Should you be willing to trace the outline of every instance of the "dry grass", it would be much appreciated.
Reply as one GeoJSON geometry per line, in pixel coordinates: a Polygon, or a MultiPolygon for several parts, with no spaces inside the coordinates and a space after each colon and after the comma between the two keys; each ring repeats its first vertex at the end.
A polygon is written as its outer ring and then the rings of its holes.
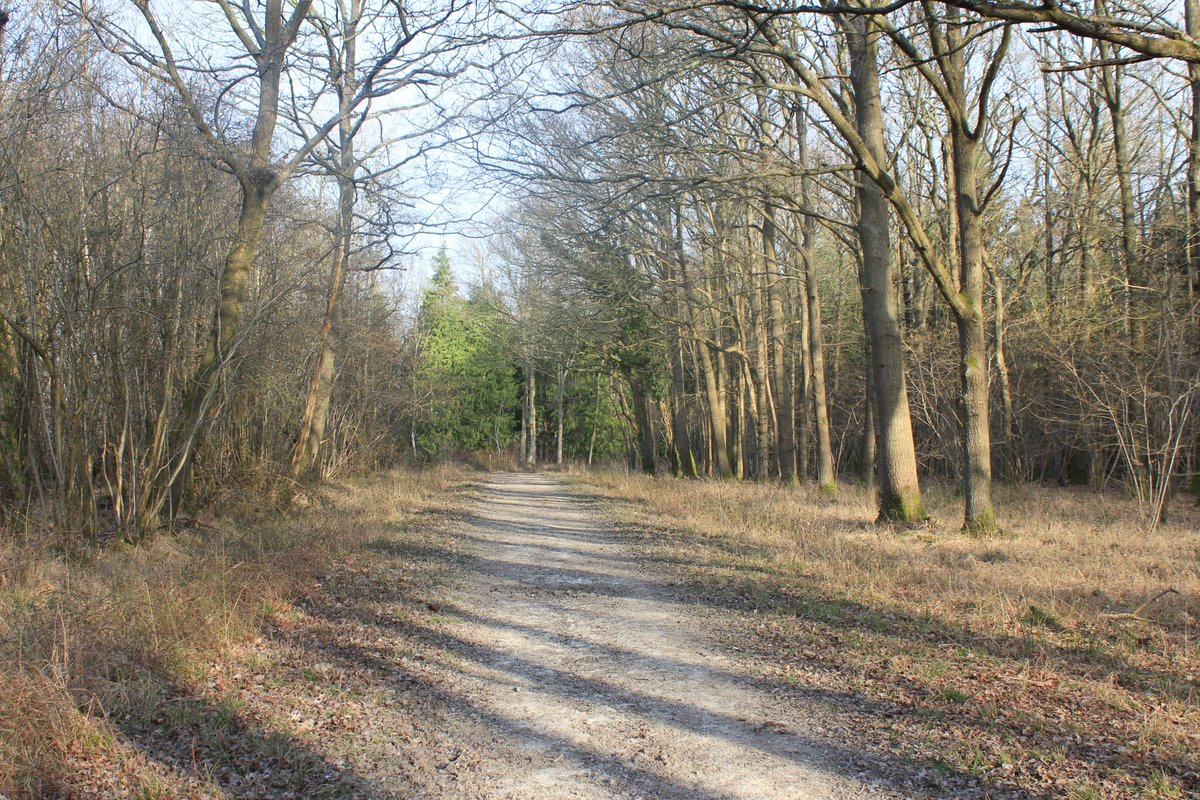
{"type": "Polygon", "coordinates": [[[1200,652],[1200,512],[1180,502],[1169,525],[1149,535],[1138,529],[1133,503],[1119,496],[1037,487],[1001,487],[997,504],[1011,537],[986,539],[965,538],[950,527],[961,517],[956,498],[935,487],[927,501],[944,524],[905,533],[874,525],[869,493],[850,488],[832,502],[810,490],[727,482],[678,481],[595,472],[578,479],[602,496],[619,500],[616,515],[641,530],[634,540],[692,580],[709,602],[745,614],[732,637],[761,656],[768,671],[783,684],[864,700],[862,725],[873,730],[880,747],[954,771],[995,792],[1025,796],[1170,797],[1200,790],[1200,652]],[[1132,613],[1166,589],[1176,590],[1132,613]]]}
{"type": "Polygon", "coordinates": [[[459,470],[447,467],[417,472],[400,472],[331,487],[282,516],[275,508],[254,510],[252,501],[192,530],[136,548],[119,547],[78,557],[56,556],[29,542],[0,552],[0,796],[75,796],[89,793],[88,781],[101,771],[110,795],[168,796],[162,775],[123,746],[112,720],[157,717],[169,699],[163,687],[195,677],[196,667],[234,644],[257,636],[269,617],[286,617],[291,605],[338,556],[379,538],[382,529],[430,509],[462,475],[459,470]]]}

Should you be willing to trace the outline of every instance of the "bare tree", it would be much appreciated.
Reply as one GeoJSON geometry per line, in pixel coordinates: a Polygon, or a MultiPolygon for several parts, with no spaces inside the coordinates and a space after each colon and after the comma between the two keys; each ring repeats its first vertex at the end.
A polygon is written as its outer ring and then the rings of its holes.
{"type": "MultiPolygon", "coordinates": [[[[133,3],[148,30],[150,43],[84,5],[74,10],[92,26],[106,46],[145,73],[170,87],[204,142],[211,157],[234,177],[242,193],[235,234],[218,279],[220,297],[205,354],[185,385],[184,396],[169,439],[170,460],[159,481],[159,499],[146,510],[152,519],[166,507],[168,514],[176,513],[183,499],[187,476],[210,408],[215,401],[226,370],[247,335],[243,318],[250,277],[271,203],[279,188],[352,110],[389,89],[388,69],[401,51],[417,34],[403,22],[388,34],[371,63],[365,67],[336,109],[311,127],[279,159],[277,137],[289,58],[308,24],[325,18],[313,0],[302,0],[285,12],[282,0],[267,0],[259,11],[220,0],[216,5],[225,35],[217,49],[242,55],[214,65],[203,53],[184,54],[190,45],[171,35],[148,2],[133,3]],[[251,111],[253,123],[248,144],[240,140],[228,117],[226,94],[251,111]],[[248,96],[240,95],[247,78],[255,88],[248,96]]],[[[458,8],[452,3],[441,19],[447,18],[458,8]]],[[[327,31],[338,28],[325,22],[321,26],[327,31]]],[[[319,86],[312,93],[319,98],[324,93],[319,86]]],[[[336,73],[322,77],[338,80],[336,73]]],[[[213,30],[222,30],[214,19],[213,30]]]]}

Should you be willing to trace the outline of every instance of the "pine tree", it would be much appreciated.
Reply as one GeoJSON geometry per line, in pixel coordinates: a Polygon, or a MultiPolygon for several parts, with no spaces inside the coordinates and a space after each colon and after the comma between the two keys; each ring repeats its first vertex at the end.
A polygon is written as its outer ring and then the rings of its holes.
{"type": "Polygon", "coordinates": [[[418,378],[425,383],[433,402],[418,435],[418,447],[429,457],[444,456],[457,450],[476,451],[501,449],[511,440],[515,431],[515,413],[518,402],[518,388],[514,368],[504,343],[509,333],[507,323],[481,298],[466,299],[459,291],[448,256],[443,248],[433,259],[433,275],[423,297],[418,317],[418,329],[423,343],[418,378]]]}

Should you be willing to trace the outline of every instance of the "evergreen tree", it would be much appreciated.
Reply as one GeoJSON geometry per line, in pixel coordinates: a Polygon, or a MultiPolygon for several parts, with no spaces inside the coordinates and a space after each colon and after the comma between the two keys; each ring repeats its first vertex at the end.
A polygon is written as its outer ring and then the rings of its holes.
{"type": "Polygon", "coordinates": [[[418,447],[428,457],[443,456],[455,451],[499,450],[508,444],[515,432],[519,390],[506,342],[509,336],[508,323],[481,297],[462,297],[454,278],[449,257],[443,248],[433,260],[434,273],[422,299],[417,324],[422,343],[418,377],[428,388],[433,401],[417,436],[418,447]]]}

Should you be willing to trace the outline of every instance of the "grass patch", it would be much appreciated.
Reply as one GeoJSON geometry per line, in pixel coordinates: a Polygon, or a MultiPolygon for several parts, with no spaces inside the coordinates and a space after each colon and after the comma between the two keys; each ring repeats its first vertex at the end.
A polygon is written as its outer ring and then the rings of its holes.
{"type": "Polygon", "coordinates": [[[1024,623],[1030,626],[1046,628],[1053,630],[1062,630],[1063,626],[1058,616],[1052,612],[1036,605],[1030,605],[1022,615],[1020,619],[1024,623]]]}
{"type": "MultiPolygon", "coordinates": [[[[247,740],[243,702],[234,698],[213,705],[190,701],[179,690],[207,680],[204,666],[232,647],[260,636],[266,624],[287,628],[301,617],[294,603],[315,587],[326,569],[343,555],[379,539],[380,532],[431,510],[461,475],[450,467],[417,472],[397,472],[329,487],[313,502],[288,514],[240,508],[173,536],[164,536],[137,547],[119,546],[70,558],[29,543],[0,545],[0,796],[23,797],[91,795],[87,781],[103,771],[109,794],[134,797],[172,797],[195,793],[195,785],[181,786],[179,774],[146,759],[123,742],[122,731],[134,728],[191,730],[208,747],[219,752],[247,740]]],[[[260,739],[261,749],[287,751],[294,745],[267,732],[260,739]]]]}
{"type": "Polygon", "coordinates": [[[956,704],[962,704],[970,700],[971,695],[966,692],[956,688],[950,687],[944,687],[936,692],[936,697],[945,702],[956,704]]]}

